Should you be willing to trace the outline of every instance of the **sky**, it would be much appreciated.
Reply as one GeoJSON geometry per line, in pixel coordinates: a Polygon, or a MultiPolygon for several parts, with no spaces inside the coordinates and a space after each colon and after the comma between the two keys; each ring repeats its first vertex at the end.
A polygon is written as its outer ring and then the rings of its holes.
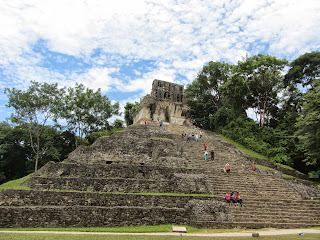
{"type": "Polygon", "coordinates": [[[320,0],[164,0],[4,0],[0,1],[0,121],[4,121],[13,110],[6,107],[8,100],[3,88],[27,89],[31,81],[57,83],[61,87],[74,87],[78,82],[96,91],[99,87],[102,93],[114,102],[119,101],[123,113],[126,102],[139,102],[140,98],[151,92],[152,80],[159,79],[185,85],[194,81],[198,74],[209,61],[222,61],[235,64],[246,56],[252,56],[260,53],[267,54],[291,61],[305,53],[320,49],[320,0]]]}

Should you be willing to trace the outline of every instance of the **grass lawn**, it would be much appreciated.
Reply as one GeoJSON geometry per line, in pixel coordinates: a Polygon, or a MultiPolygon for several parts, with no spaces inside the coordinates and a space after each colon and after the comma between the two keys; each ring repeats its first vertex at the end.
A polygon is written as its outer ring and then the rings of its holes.
{"type": "Polygon", "coordinates": [[[23,182],[30,178],[32,174],[30,174],[26,176],[19,179],[13,180],[5,183],[1,185],[0,186],[0,191],[4,189],[22,189],[27,190],[31,188],[24,187],[19,185],[23,182]]]}

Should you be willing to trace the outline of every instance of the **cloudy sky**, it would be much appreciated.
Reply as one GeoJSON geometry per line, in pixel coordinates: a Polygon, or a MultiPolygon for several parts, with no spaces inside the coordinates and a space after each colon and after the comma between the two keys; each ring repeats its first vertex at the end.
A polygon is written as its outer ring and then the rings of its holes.
{"type": "Polygon", "coordinates": [[[235,63],[247,54],[251,56],[259,53],[268,54],[291,61],[303,53],[320,49],[320,0],[314,0],[108,0],[0,0],[0,122],[9,116],[11,110],[6,108],[7,97],[2,90],[8,86],[26,90],[31,80],[50,83],[57,83],[61,86],[70,87],[79,82],[92,89],[101,88],[102,92],[111,100],[118,101],[123,105],[127,102],[139,101],[140,97],[150,93],[152,81],[158,79],[169,81],[185,85],[193,81],[203,65],[210,61],[221,61],[235,63]]]}

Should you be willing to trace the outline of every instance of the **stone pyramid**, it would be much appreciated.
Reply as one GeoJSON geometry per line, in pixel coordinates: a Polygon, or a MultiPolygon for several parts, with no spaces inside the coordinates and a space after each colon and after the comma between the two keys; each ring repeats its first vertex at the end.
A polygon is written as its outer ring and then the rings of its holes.
{"type": "Polygon", "coordinates": [[[127,128],[124,132],[118,132],[109,137],[100,138],[92,145],[88,147],[79,147],[63,162],[59,163],[49,162],[35,173],[32,177],[22,184],[31,190],[3,190],[0,195],[0,209],[1,227],[100,227],[169,224],[182,224],[193,225],[201,208],[206,209],[216,215],[216,220],[221,221],[231,219],[230,210],[221,198],[211,196],[213,189],[208,176],[203,169],[191,167],[175,134],[169,133],[164,126],[160,128],[158,125],[138,125],[127,128]]]}
{"type": "Polygon", "coordinates": [[[197,142],[193,140],[187,142],[182,140],[181,133],[199,132],[200,129],[169,124],[161,127],[156,123],[148,125],[142,124],[128,127],[125,131],[116,133],[107,138],[99,138],[91,147],[79,147],[62,163],[49,162],[24,183],[31,190],[3,190],[0,194],[0,227],[103,227],[172,224],[188,225],[203,228],[230,228],[237,227],[256,228],[267,227],[286,228],[320,226],[320,190],[311,182],[297,178],[284,179],[281,171],[275,166],[269,170],[257,169],[256,174],[251,171],[252,160],[263,165],[268,165],[268,161],[253,159],[232,145],[227,143],[213,133],[204,131],[204,136],[197,142]],[[224,193],[240,191],[244,204],[242,208],[235,205],[231,208],[225,203],[224,193]],[[204,160],[203,142],[208,144],[209,150],[213,149],[215,153],[214,160],[204,160]],[[223,167],[228,162],[232,167],[229,175],[224,174],[223,167]]]}

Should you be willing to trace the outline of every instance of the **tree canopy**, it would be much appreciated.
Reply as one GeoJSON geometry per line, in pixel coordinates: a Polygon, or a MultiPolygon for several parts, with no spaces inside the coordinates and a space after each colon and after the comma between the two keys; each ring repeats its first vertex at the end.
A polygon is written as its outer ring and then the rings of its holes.
{"type": "Polygon", "coordinates": [[[315,80],[319,80],[320,76],[320,68],[319,70],[320,62],[320,52],[318,51],[314,51],[310,53],[306,53],[302,55],[290,63],[290,69],[286,75],[285,82],[286,85],[289,85],[289,83],[296,84],[301,84],[304,86],[308,86],[312,85],[314,79],[315,80]]]}
{"type": "Polygon", "coordinates": [[[139,104],[138,102],[132,103],[127,102],[124,108],[125,108],[124,117],[127,127],[128,126],[132,124],[133,124],[134,121],[133,117],[133,113],[136,111],[139,104]]]}
{"type": "Polygon", "coordinates": [[[195,119],[195,124],[200,127],[216,131],[254,150],[267,156],[273,161],[291,166],[313,177],[320,177],[320,154],[319,150],[320,136],[319,130],[320,118],[319,86],[320,56],[318,52],[307,53],[294,60],[290,64],[284,59],[278,59],[272,56],[260,54],[245,58],[234,65],[217,62],[210,62],[204,66],[195,79],[185,90],[187,103],[191,108],[191,117],[195,119]],[[257,123],[246,115],[251,108],[257,116],[257,123]],[[290,67],[286,75],[284,71],[286,66],[290,67]],[[299,87],[301,85],[309,87],[303,89],[299,87]]]}
{"type": "Polygon", "coordinates": [[[65,98],[64,107],[62,113],[62,117],[66,120],[68,124],[67,128],[73,131],[79,135],[80,143],[81,146],[83,137],[93,132],[104,130],[108,128],[109,124],[107,120],[114,114],[119,114],[119,103],[111,104],[111,101],[105,96],[101,94],[101,90],[94,91],[88,88],[81,84],[77,84],[75,88],[69,88],[68,93],[65,98]]]}
{"type": "Polygon", "coordinates": [[[35,172],[38,168],[38,162],[40,155],[43,150],[40,146],[40,137],[48,121],[52,120],[56,120],[61,109],[64,95],[64,89],[59,89],[56,84],[49,84],[45,83],[41,84],[37,82],[32,81],[28,89],[24,91],[13,88],[12,89],[6,88],[5,91],[8,95],[9,100],[7,106],[14,108],[15,112],[12,113],[11,118],[11,122],[23,125],[28,127],[32,151],[35,153],[35,172]]]}
{"type": "MultiPolygon", "coordinates": [[[[73,150],[74,146],[70,138],[72,136],[76,145],[84,143],[84,137],[93,132],[98,131],[107,130],[109,126],[108,119],[114,114],[119,114],[119,103],[110,104],[112,103],[106,96],[102,95],[100,89],[96,91],[85,87],[81,84],[73,88],[68,88],[67,93],[65,88],[59,88],[57,84],[40,83],[32,81],[27,90],[20,90],[13,88],[6,88],[5,92],[8,96],[8,102],[7,107],[11,107],[15,110],[11,115],[11,121],[26,130],[28,130],[29,141],[24,140],[24,144],[28,144],[34,154],[29,155],[34,158],[35,171],[37,170],[39,161],[45,155],[47,159],[60,160],[62,156],[66,158],[66,154],[73,150]],[[66,126],[59,125],[61,129],[66,129],[61,135],[55,132],[56,128],[47,128],[59,122],[58,119],[67,122],[66,126]],[[62,150],[57,148],[57,144],[62,146],[62,150]]],[[[121,126],[120,121],[116,125],[121,126]]]]}

